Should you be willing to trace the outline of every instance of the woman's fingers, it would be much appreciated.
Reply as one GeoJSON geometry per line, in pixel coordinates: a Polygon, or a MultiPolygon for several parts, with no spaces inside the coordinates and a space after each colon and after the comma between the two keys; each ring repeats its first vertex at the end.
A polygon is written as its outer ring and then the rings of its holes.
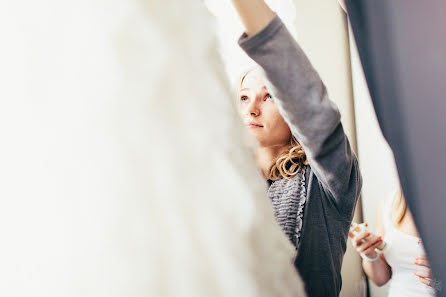
{"type": "Polygon", "coordinates": [[[377,255],[377,253],[374,248],[370,248],[361,253],[364,255],[369,258],[375,258],[377,255]]]}
{"type": "Polygon", "coordinates": [[[434,282],[433,281],[432,279],[427,279],[422,277],[418,277],[421,282],[428,286],[433,287],[434,282]]]}
{"type": "Polygon", "coordinates": [[[364,241],[369,235],[370,237],[370,232],[366,231],[355,236],[353,239],[354,246],[357,247],[361,246],[361,245],[366,242],[364,241]]]}
{"type": "Polygon", "coordinates": [[[432,278],[431,270],[429,269],[426,271],[415,271],[415,275],[419,276],[417,277],[426,278],[432,278]]]}
{"type": "Polygon", "coordinates": [[[429,263],[426,256],[424,255],[423,255],[416,258],[415,263],[416,265],[428,267],[429,269],[421,271],[415,271],[414,275],[418,276],[419,280],[423,283],[429,286],[433,287],[432,273],[430,267],[429,263]]]}
{"type": "Polygon", "coordinates": [[[358,251],[365,254],[366,255],[371,254],[375,254],[374,249],[381,245],[382,241],[382,238],[380,237],[376,237],[372,239],[365,242],[359,247],[358,246],[358,251]]]}
{"type": "Polygon", "coordinates": [[[430,268],[429,262],[428,261],[426,257],[427,256],[420,256],[416,258],[415,263],[417,265],[424,266],[430,268]]]}

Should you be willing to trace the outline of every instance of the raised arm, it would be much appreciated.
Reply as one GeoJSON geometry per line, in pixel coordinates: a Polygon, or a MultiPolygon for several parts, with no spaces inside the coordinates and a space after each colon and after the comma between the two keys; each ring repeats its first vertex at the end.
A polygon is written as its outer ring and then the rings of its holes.
{"type": "Polygon", "coordinates": [[[276,96],[274,100],[291,131],[306,151],[307,157],[311,167],[325,191],[341,212],[353,215],[354,206],[362,184],[356,157],[352,151],[348,140],[344,132],[340,119],[340,114],[334,103],[329,100],[325,86],[300,47],[283,24],[279,17],[275,16],[266,26],[259,30],[266,22],[267,18],[262,17],[271,11],[265,8],[260,9],[266,5],[263,0],[233,0],[244,23],[258,24],[256,28],[252,27],[245,28],[255,33],[247,33],[242,36],[239,43],[243,50],[262,67],[271,85],[267,87],[276,96]],[[261,13],[257,15],[250,5],[254,8],[259,8],[261,13]]]}
{"type": "Polygon", "coordinates": [[[275,14],[263,0],[232,0],[233,3],[245,27],[247,36],[250,36],[255,34],[267,26],[273,18],[274,18],[275,14]]]}

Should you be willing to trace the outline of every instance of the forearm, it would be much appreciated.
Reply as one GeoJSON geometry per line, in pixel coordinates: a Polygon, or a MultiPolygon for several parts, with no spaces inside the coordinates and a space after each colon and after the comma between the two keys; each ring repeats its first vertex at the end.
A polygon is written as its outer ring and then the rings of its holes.
{"type": "Polygon", "coordinates": [[[385,284],[390,280],[391,276],[391,269],[387,263],[382,255],[380,255],[379,259],[376,261],[372,262],[368,262],[364,260],[362,265],[365,273],[377,286],[381,286],[385,284]]]}
{"type": "Polygon", "coordinates": [[[233,3],[245,27],[246,33],[249,36],[254,35],[262,29],[274,18],[275,14],[263,0],[232,0],[233,3]]]}

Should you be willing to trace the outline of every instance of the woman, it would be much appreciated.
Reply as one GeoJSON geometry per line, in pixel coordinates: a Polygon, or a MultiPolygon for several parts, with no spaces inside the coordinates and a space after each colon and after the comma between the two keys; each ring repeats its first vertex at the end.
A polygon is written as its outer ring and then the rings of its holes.
{"type": "Polygon", "coordinates": [[[363,268],[368,277],[378,286],[382,286],[392,279],[389,290],[388,297],[414,297],[435,296],[434,286],[438,286],[440,284],[435,284],[432,278],[430,267],[424,252],[423,246],[410,212],[406,205],[401,189],[391,199],[387,199],[382,206],[380,206],[377,213],[376,232],[376,236],[370,236],[371,233],[367,231],[359,233],[355,237],[353,233],[349,234],[352,239],[352,244],[361,255],[363,259],[363,268]],[[376,248],[384,241],[387,245],[383,254],[378,254],[376,248]]]}
{"type": "Polygon", "coordinates": [[[262,0],[232,0],[245,26],[246,31],[239,41],[242,48],[262,68],[247,73],[240,83],[240,112],[247,126],[259,143],[256,153],[256,160],[263,174],[270,184],[269,191],[278,221],[298,251],[295,264],[305,282],[308,296],[338,296],[341,289],[341,266],[346,247],[348,232],[361,186],[361,179],[356,157],[352,151],[340,121],[340,114],[335,106],[328,98],[325,87],[305,55],[280,20],[262,0]]]}

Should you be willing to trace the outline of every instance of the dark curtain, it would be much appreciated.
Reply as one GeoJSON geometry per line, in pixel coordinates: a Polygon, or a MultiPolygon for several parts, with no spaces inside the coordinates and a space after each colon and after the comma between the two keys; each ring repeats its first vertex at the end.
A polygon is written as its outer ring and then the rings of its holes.
{"type": "MultiPolygon", "coordinates": [[[[369,89],[380,126],[385,137],[393,151],[401,182],[408,206],[412,213],[421,236],[436,279],[440,280],[445,287],[446,273],[446,102],[445,94],[446,82],[446,0],[423,1],[419,0],[347,0],[348,13],[369,89]]],[[[437,294],[446,297],[446,287],[437,294]]]]}

